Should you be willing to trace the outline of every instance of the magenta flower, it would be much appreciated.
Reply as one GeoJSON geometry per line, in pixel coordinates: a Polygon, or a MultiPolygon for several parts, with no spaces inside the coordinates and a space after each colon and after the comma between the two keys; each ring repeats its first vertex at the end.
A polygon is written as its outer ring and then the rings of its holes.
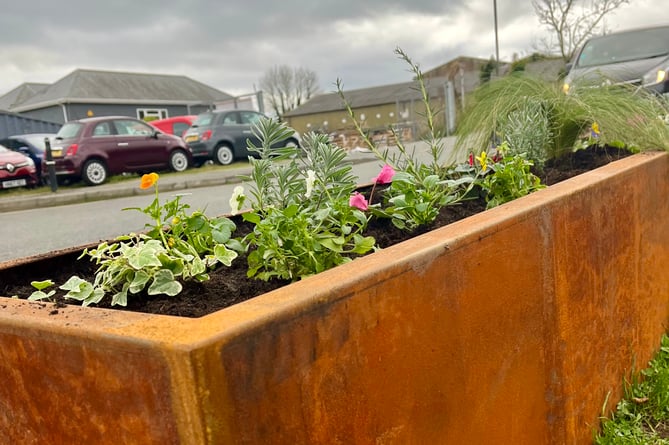
{"type": "Polygon", "coordinates": [[[368,208],[368,203],[364,196],[358,192],[354,192],[354,194],[350,197],[349,201],[349,205],[365,212],[368,208]]]}
{"type": "Polygon", "coordinates": [[[394,168],[387,164],[383,166],[381,171],[374,180],[375,183],[382,184],[387,184],[392,182],[392,179],[395,174],[394,168]]]}

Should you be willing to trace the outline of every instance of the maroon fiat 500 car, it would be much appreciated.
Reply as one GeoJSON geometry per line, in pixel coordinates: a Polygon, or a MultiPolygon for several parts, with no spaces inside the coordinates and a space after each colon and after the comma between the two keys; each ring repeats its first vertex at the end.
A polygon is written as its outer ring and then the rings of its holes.
{"type": "Polygon", "coordinates": [[[52,148],[52,153],[55,164],[56,175],[60,178],[64,177],[84,180],[88,185],[98,185],[104,183],[110,175],[128,172],[147,172],[153,170],[170,169],[176,171],[185,171],[191,162],[191,152],[179,137],[161,132],[143,121],[131,117],[115,116],[80,119],[66,123],[55,136],[52,148]]]}
{"type": "Polygon", "coordinates": [[[0,187],[4,189],[8,188],[28,186],[34,186],[38,184],[38,178],[34,162],[28,157],[20,153],[11,150],[4,146],[0,145],[0,187]]]}

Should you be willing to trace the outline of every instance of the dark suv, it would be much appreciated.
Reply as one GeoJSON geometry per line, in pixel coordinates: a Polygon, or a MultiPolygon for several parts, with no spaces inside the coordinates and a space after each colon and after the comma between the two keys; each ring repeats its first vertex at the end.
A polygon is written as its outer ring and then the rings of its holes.
{"type": "MultiPolygon", "coordinates": [[[[260,141],[252,134],[252,125],[262,119],[268,118],[261,113],[250,110],[232,110],[220,111],[216,110],[199,114],[192,126],[184,133],[183,137],[192,152],[194,163],[200,165],[208,160],[212,160],[221,165],[231,164],[235,159],[245,158],[253,154],[247,150],[247,140],[251,141],[255,146],[260,146],[260,141]]],[[[299,145],[297,132],[293,136],[281,142],[279,146],[299,145]]]]}
{"type": "Polygon", "coordinates": [[[563,91],[568,92],[574,86],[593,86],[605,84],[628,84],[645,88],[656,93],[669,93],[669,26],[659,26],[613,33],[589,39],[575,55],[571,62],[567,66],[568,73],[563,84],[563,91]]]}
{"type": "MultiPolygon", "coordinates": [[[[191,161],[191,153],[179,137],[163,133],[143,121],[131,117],[115,116],[80,119],[66,123],[57,133],[52,143],[52,152],[55,163],[56,174],[60,177],[83,179],[88,185],[98,185],[104,183],[109,175],[127,172],[144,172],[169,168],[175,171],[185,171],[191,161]]],[[[44,164],[43,176],[46,169],[44,164]]]]}

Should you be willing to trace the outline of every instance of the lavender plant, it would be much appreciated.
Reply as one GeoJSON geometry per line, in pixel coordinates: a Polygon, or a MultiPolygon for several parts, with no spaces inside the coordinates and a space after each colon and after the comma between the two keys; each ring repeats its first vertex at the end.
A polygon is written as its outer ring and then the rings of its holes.
{"type": "MultiPolygon", "coordinates": [[[[248,249],[248,276],[266,280],[275,278],[293,281],[350,261],[353,256],[365,254],[375,247],[375,239],[362,234],[368,223],[368,215],[356,207],[349,205],[349,199],[356,186],[356,180],[351,171],[351,167],[345,160],[346,153],[331,143],[325,135],[310,133],[303,136],[302,147],[274,148],[291,130],[282,123],[271,120],[262,120],[252,129],[262,144],[258,148],[249,142],[249,150],[257,154],[258,158],[249,157],[253,172],[245,178],[251,185],[251,211],[243,214],[243,218],[254,225],[254,230],[243,239],[248,249]]],[[[245,198],[238,194],[236,202],[242,202],[245,198]]]]}

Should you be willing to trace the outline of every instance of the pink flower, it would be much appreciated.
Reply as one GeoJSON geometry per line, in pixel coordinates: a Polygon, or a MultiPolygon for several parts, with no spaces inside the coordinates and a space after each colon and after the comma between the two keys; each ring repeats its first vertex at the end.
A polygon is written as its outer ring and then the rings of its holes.
{"type": "Polygon", "coordinates": [[[358,192],[354,192],[354,194],[350,197],[349,201],[349,205],[352,207],[358,208],[359,210],[366,211],[368,208],[368,203],[364,196],[358,192]]]}
{"type": "Polygon", "coordinates": [[[382,184],[386,184],[392,182],[392,179],[395,174],[394,168],[387,164],[383,166],[381,171],[374,180],[375,183],[382,184]]]}

